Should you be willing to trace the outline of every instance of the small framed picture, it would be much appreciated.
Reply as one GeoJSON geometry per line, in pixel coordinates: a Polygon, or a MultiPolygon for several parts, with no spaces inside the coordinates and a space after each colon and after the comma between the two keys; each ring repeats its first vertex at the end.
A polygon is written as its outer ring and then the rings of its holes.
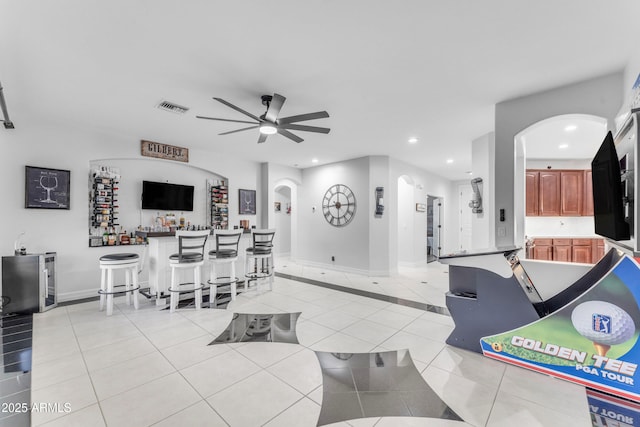
{"type": "Polygon", "coordinates": [[[276,212],[280,212],[281,210],[281,202],[274,202],[274,211],[276,212]]]}
{"type": "Polygon", "coordinates": [[[422,203],[416,203],[416,211],[419,212],[425,212],[426,210],[426,204],[422,203]]]}
{"type": "Polygon", "coordinates": [[[239,189],[239,214],[252,215],[256,215],[256,191],[254,190],[239,189]]]}
{"type": "Polygon", "coordinates": [[[25,208],[56,209],[70,209],[70,171],[30,166],[25,166],[25,208]]]}

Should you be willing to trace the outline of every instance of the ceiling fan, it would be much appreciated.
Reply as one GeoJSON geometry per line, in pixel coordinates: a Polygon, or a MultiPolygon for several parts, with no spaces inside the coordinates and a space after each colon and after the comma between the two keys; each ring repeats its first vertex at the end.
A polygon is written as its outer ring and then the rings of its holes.
{"type": "Polygon", "coordinates": [[[304,114],[280,118],[278,116],[286,98],[274,92],[274,95],[261,95],[262,104],[268,108],[262,116],[258,117],[220,98],[213,97],[213,99],[253,119],[254,121],[247,121],[208,117],[200,116],[196,116],[197,118],[204,119],[238,123],[252,124],[253,126],[221,133],[218,135],[226,135],[238,132],[259,128],[260,134],[259,138],[257,142],[261,143],[265,142],[268,136],[277,133],[299,143],[304,140],[288,130],[314,132],[327,134],[331,130],[328,128],[296,124],[299,122],[323,118],[328,118],[329,114],[325,111],[304,114]]]}

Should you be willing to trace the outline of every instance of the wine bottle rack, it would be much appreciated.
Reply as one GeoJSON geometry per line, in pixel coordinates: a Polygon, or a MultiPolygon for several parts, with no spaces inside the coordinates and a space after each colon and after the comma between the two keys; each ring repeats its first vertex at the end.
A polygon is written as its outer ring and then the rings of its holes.
{"type": "Polygon", "coordinates": [[[91,204],[90,210],[91,214],[91,227],[96,228],[105,228],[118,226],[118,210],[119,206],[118,201],[118,191],[119,179],[112,177],[106,177],[96,173],[92,176],[92,187],[90,200],[91,204]]]}
{"type": "Polygon", "coordinates": [[[217,184],[211,185],[209,190],[210,196],[210,203],[211,215],[210,224],[213,229],[228,229],[228,188],[222,181],[222,184],[217,184]]]}

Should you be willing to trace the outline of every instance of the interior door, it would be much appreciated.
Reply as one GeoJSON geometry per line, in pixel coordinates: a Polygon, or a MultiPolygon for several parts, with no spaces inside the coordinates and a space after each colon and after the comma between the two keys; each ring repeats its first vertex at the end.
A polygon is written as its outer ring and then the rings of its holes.
{"type": "Polygon", "coordinates": [[[437,198],[434,200],[433,215],[433,228],[435,256],[439,257],[441,255],[442,247],[442,237],[443,233],[442,222],[443,215],[442,211],[443,207],[443,198],[437,198]]]}
{"type": "Polygon", "coordinates": [[[434,208],[437,204],[437,197],[427,195],[427,263],[437,260],[437,243],[434,237],[435,236],[434,232],[435,228],[434,223],[434,208]]]}

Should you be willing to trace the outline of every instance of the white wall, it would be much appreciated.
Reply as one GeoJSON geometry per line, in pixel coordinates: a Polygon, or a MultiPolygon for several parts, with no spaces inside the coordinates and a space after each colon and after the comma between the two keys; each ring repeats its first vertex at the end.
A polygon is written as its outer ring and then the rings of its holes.
{"type": "MultiPolygon", "coordinates": [[[[441,254],[454,252],[458,242],[458,206],[457,187],[453,182],[417,167],[396,159],[390,159],[390,180],[396,184],[399,177],[405,175],[411,177],[415,186],[414,193],[414,238],[412,244],[414,248],[414,259],[426,262],[426,249],[427,221],[426,212],[415,212],[415,203],[427,203],[427,195],[443,198],[442,236],[441,241],[442,247],[441,254]]],[[[390,252],[392,265],[397,264],[398,248],[390,252]]],[[[391,217],[392,227],[396,229],[398,217],[391,217]]],[[[390,244],[394,244],[397,239],[391,239],[390,244]]]]}
{"type": "Polygon", "coordinates": [[[526,217],[525,233],[528,238],[543,237],[596,237],[593,217],[526,217]]]}
{"type": "Polygon", "coordinates": [[[526,159],[526,169],[547,169],[551,166],[551,169],[583,169],[581,170],[591,169],[591,159],[526,159]]]}
{"type": "MultiPolygon", "coordinates": [[[[88,179],[91,161],[102,164],[130,164],[141,170],[136,180],[152,175],[149,179],[174,181],[190,185],[190,180],[199,181],[208,174],[226,177],[229,182],[230,226],[237,225],[240,219],[248,219],[259,228],[272,226],[273,193],[263,194],[268,189],[274,189],[277,182],[288,181],[292,187],[292,231],[299,230],[292,240],[292,254],[297,244],[306,251],[298,258],[331,266],[330,255],[337,257],[333,267],[367,273],[384,274],[394,270],[397,263],[397,242],[391,237],[397,224],[396,205],[397,189],[392,184],[401,174],[409,174],[420,187],[415,190],[415,202],[426,203],[426,193],[445,197],[445,247],[453,247],[446,240],[452,233],[447,233],[447,226],[456,224],[448,212],[448,203],[453,200],[450,182],[413,166],[384,157],[368,157],[305,170],[275,166],[263,167],[257,163],[191,148],[188,173],[166,172],[170,169],[185,167],[174,162],[142,158],[139,153],[141,136],[112,133],[105,129],[79,129],[67,124],[32,122],[23,117],[20,127],[0,134],[6,155],[1,159],[0,178],[4,184],[0,190],[3,203],[0,225],[0,254],[9,255],[13,253],[13,243],[21,231],[27,231],[22,241],[30,253],[53,251],[58,253],[58,296],[61,301],[96,295],[99,284],[98,257],[114,248],[88,248],[88,179]],[[24,165],[71,170],[71,210],[24,209],[24,165]],[[321,213],[322,198],[326,190],[335,183],[349,185],[358,199],[358,210],[354,219],[347,227],[337,228],[326,223],[321,213]],[[238,211],[238,190],[242,189],[257,189],[257,200],[270,200],[265,205],[258,203],[256,216],[239,216],[238,211]],[[385,214],[380,218],[374,218],[374,192],[376,185],[385,187],[385,214]],[[311,213],[311,206],[316,206],[316,213],[311,213]],[[298,220],[302,222],[301,227],[294,224],[298,220]],[[304,179],[304,186],[297,188],[304,179]]],[[[414,246],[420,259],[426,259],[426,219],[423,213],[416,221],[414,246]]],[[[138,202],[131,210],[121,204],[123,224],[140,225],[138,202]]],[[[189,147],[188,141],[164,141],[159,142],[189,147]]],[[[134,175],[123,170],[125,177],[134,175]]],[[[131,246],[132,251],[142,250],[131,246]]],[[[137,199],[137,192],[130,200],[137,199]]],[[[141,222],[149,222],[145,216],[141,222]]]]}
{"type": "Polygon", "coordinates": [[[476,178],[482,178],[482,185],[483,213],[472,214],[472,249],[490,248],[495,246],[495,224],[493,220],[495,207],[494,203],[495,161],[495,135],[493,132],[482,136],[472,141],[472,170],[473,174],[469,180],[476,178]]]}
{"type": "Polygon", "coordinates": [[[421,254],[416,252],[414,248],[414,240],[420,240],[415,238],[417,234],[414,229],[417,224],[413,224],[416,218],[415,201],[415,197],[414,193],[415,189],[413,181],[408,176],[402,176],[397,180],[398,194],[398,204],[397,208],[398,216],[397,239],[398,243],[398,262],[400,265],[405,264],[413,264],[421,254]]]}
{"type": "MultiPolygon", "coordinates": [[[[413,182],[411,202],[411,219],[406,219],[413,224],[413,232],[406,243],[406,247],[411,248],[409,263],[426,263],[426,212],[415,212],[415,203],[426,203],[426,194],[444,198],[443,217],[443,253],[455,245],[457,220],[451,213],[448,203],[454,200],[454,192],[451,182],[444,178],[434,175],[419,168],[386,156],[371,156],[302,170],[301,184],[298,188],[298,208],[291,219],[298,219],[297,236],[293,237],[299,246],[299,255],[297,259],[300,263],[376,275],[386,275],[394,272],[398,264],[398,178],[403,175],[409,176],[413,182]],[[351,223],[344,227],[333,227],[324,220],[321,207],[323,196],[328,188],[337,183],[345,184],[353,190],[357,199],[357,212],[351,223]],[[384,214],[380,217],[375,216],[375,187],[384,187],[384,214]],[[331,256],[335,256],[335,262],[331,262],[331,256]],[[446,231],[448,226],[452,228],[451,232],[446,231]],[[311,210],[315,205],[316,211],[311,210]]],[[[279,176],[282,181],[287,179],[285,174],[279,176]]]]}
{"type": "MultiPolygon", "coordinates": [[[[290,241],[288,253],[293,260],[298,258],[299,237],[298,214],[299,209],[298,200],[298,188],[302,179],[302,174],[301,169],[269,163],[265,163],[261,165],[264,178],[262,184],[262,192],[267,195],[266,207],[273,206],[277,196],[275,192],[276,188],[283,186],[289,187],[290,191],[291,213],[289,217],[290,225],[290,241]]],[[[278,223],[276,214],[273,209],[265,209],[267,220],[267,228],[276,228],[276,234],[274,239],[279,239],[280,232],[278,229],[278,223]]],[[[283,254],[280,250],[274,249],[278,254],[283,254]]]]}
{"type": "MultiPolygon", "coordinates": [[[[110,159],[94,160],[90,162],[90,168],[101,166],[107,166],[117,168],[121,176],[118,194],[119,208],[118,223],[128,231],[134,231],[138,226],[147,227],[154,226],[156,214],[164,215],[169,212],[154,210],[141,210],[142,181],[144,180],[194,186],[194,211],[184,211],[185,221],[197,226],[206,226],[207,215],[210,208],[210,198],[207,191],[207,179],[228,180],[227,178],[188,164],[157,159],[138,158],[136,159],[110,159]]],[[[172,211],[176,216],[176,221],[181,215],[181,211],[172,211]]]]}
{"type": "MultiPolygon", "coordinates": [[[[113,248],[88,248],[88,178],[91,160],[100,159],[142,159],[139,153],[141,137],[108,133],[102,129],[80,130],[68,124],[37,123],[23,117],[20,126],[9,132],[2,132],[0,136],[6,155],[2,156],[0,171],[0,179],[3,183],[0,195],[3,202],[0,224],[0,253],[4,255],[13,254],[13,242],[21,231],[27,231],[22,241],[30,253],[53,251],[58,252],[58,293],[60,301],[96,295],[99,283],[98,257],[113,248]],[[24,169],[25,165],[71,170],[71,210],[24,209],[24,169]]],[[[230,224],[238,223],[238,205],[237,192],[239,188],[260,189],[259,164],[227,157],[222,158],[214,153],[190,149],[190,165],[228,177],[230,186],[230,224]]],[[[183,141],[157,141],[176,145],[189,146],[183,141]]],[[[160,171],[171,162],[163,161],[157,165],[160,171]]],[[[258,206],[258,216],[262,207],[258,206]]]]}
{"type": "MultiPolygon", "coordinates": [[[[522,241],[524,235],[514,236],[516,219],[523,222],[524,213],[514,211],[514,189],[518,188],[521,192],[520,186],[515,186],[514,170],[515,136],[524,129],[544,119],[565,114],[588,114],[606,118],[610,129],[614,128],[614,118],[622,103],[623,72],[608,75],[531,95],[498,103],[495,108],[495,201],[494,222],[496,229],[496,246],[507,246],[522,241]],[[499,209],[505,209],[506,222],[499,222],[499,209]]],[[[523,227],[518,233],[524,232],[523,227]]]]}
{"type": "Polygon", "coordinates": [[[369,161],[369,201],[366,213],[369,218],[369,258],[370,274],[384,275],[394,273],[397,269],[397,264],[391,261],[397,259],[391,255],[395,248],[391,241],[395,241],[395,231],[392,227],[391,219],[395,217],[396,206],[394,201],[397,188],[390,182],[390,170],[389,166],[390,160],[388,156],[370,156],[369,161]],[[385,207],[382,216],[375,216],[375,209],[376,205],[375,194],[376,187],[384,187],[383,201],[385,207]]]}

